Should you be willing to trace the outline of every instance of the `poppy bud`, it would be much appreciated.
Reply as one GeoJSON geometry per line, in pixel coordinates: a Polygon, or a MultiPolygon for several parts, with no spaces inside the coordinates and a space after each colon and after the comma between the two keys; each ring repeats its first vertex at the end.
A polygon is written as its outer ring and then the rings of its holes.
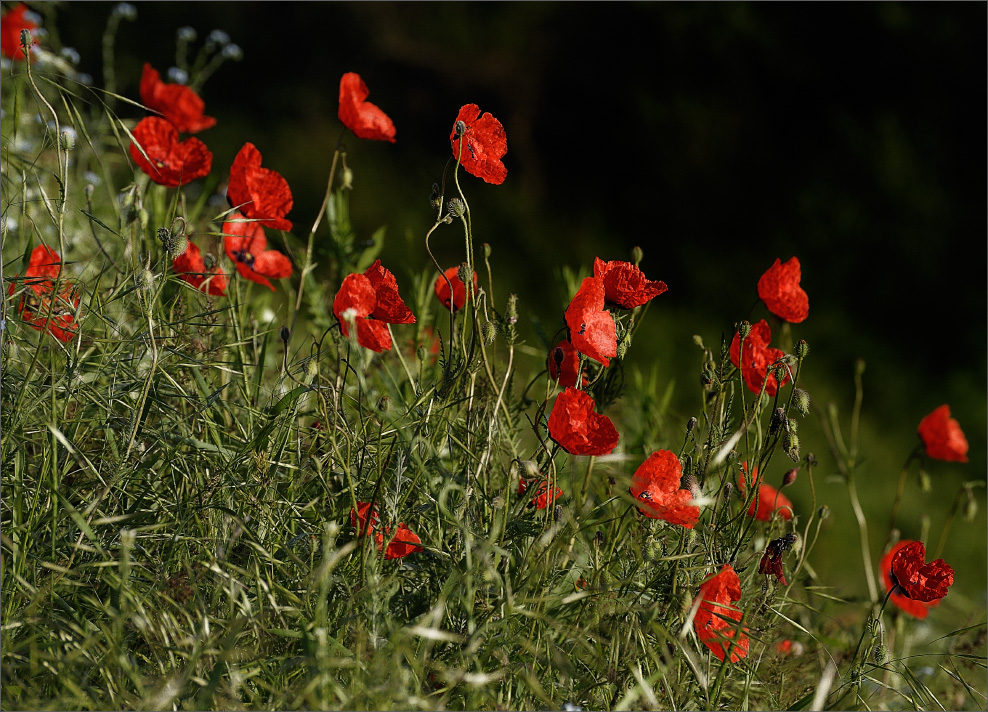
{"type": "Polygon", "coordinates": [[[681,601],[681,607],[680,609],[684,618],[688,617],[694,602],[692,592],[687,590],[683,594],[681,601]]]}
{"type": "Polygon", "coordinates": [[[137,212],[137,217],[142,230],[146,231],[149,223],[149,215],[148,211],[141,207],[137,212]]]}
{"type": "Polygon", "coordinates": [[[59,135],[59,141],[61,148],[65,151],[70,151],[74,149],[76,144],[76,132],[70,128],[64,128],[59,135]]]}
{"type": "Polygon", "coordinates": [[[807,391],[800,389],[795,389],[794,394],[794,405],[796,409],[801,415],[805,416],[809,413],[810,397],[807,391]]]}
{"type": "Polygon", "coordinates": [[[967,499],[964,506],[963,519],[967,522],[972,522],[977,513],[978,505],[971,489],[970,488],[966,488],[967,499]]]}
{"type": "Polygon", "coordinates": [[[724,493],[725,499],[729,499],[733,492],[734,488],[732,482],[727,482],[724,487],[724,493]]]}
{"type": "Polygon", "coordinates": [[[875,648],[873,656],[876,664],[883,665],[888,661],[890,654],[888,647],[884,644],[880,644],[875,648]]]}
{"type": "Polygon", "coordinates": [[[688,473],[683,477],[681,482],[682,488],[689,490],[691,495],[694,500],[699,499],[701,492],[695,476],[693,473],[688,473]]]}
{"type": "Polygon", "coordinates": [[[830,515],[830,508],[826,505],[822,505],[818,511],[818,515],[821,520],[826,520],[830,515]]]}
{"type": "Polygon", "coordinates": [[[643,257],[643,252],[641,246],[635,246],[632,251],[632,260],[634,265],[638,266],[641,261],[643,257]]]}
{"type": "Polygon", "coordinates": [[[354,175],[352,169],[345,167],[342,172],[341,181],[341,189],[352,189],[353,179],[354,175]]]}
{"type": "Polygon", "coordinates": [[[495,339],[497,331],[496,324],[491,321],[486,321],[482,327],[482,336],[487,344],[492,344],[495,339]]]}
{"type": "Polygon", "coordinates": [[[785,473],[783,478],[782,487],[788,486],[792,484],[796,481],[799,468],[793,468],[785,473]]]}
{"type": "Polygon", "coordinates": [[[291,333],[290,329],[286,326],[282,325],[280,332],[280,337],[282,341],[287,343],[290,339],[291,333]]]}
{"type": "Polygon", "coordinates": [[[306,371],[307,377],[310,381],[316,377],[318,370],[318,360],[314,359],[310,359],[307,364],[306,371]]]}
{"type": "Polygon", "coordinates": [[[862,376],[865,371],[866,363],[864,359],[858,358],[855,363],[855,376],[858,377],[862,376]]]}
{"type": "Polygon", "coordinates": [[[92,198],[95,191],[95,186],[91,183],[87,183],[86,187],[85,187],[84,191],[87,201],[91,201],[92,198]]]}
{"type": "Polygon", "coordinates": [[[391,401],[389,396],[383,395],[379,400],[377,404],[377,409],[385,413],[389,411],[391,407],[391,401]]]}
{"type": "Polygon", "coordinates": [[[530,479],[538,477],[540,474],[537,464],[531,460],[525,460],[521,462],[521,466],[524,468],[526,477],[530,479]]]}
{"type": "Polygon", "coordinates": [[[22,29],[20,32],[20,46],[24,55],[27,56],[32,42],[32,37],[30,29],[22,29]]]}
{"type": "Polygon", "coordinates": [[[458,137],[462,137],[466,131],[466,123],[462,120],[458,120],[455,124],[454,129],[458,137]]]}
{"type": "Polygon", "coordinates": [[[465,213],[465,206],[462,200],[458,198],[453,198],[448,201],[447,206],[448,212],[454,217],[460,218],[465,213]]]}
{"type": "Polygon", "coordinates": [[[428,355],[428,352],[425,345],[419,345],[416,351],[416,355],[419,361],[425,361],[428,355]]]}
{"type": "Polygon", "coordinates": [[[605,540],[605,535],[601,530],[597,530],[594,537],[594,543],[595,547],[600,548],[604,546],[605,540]]]}
{"type": "Polygon", "coordinates": [[[440,207],[441,203],[441,198],[440,187],[438,183],[433,183],[430,198],[430,206],[434,208],[440,207]]]}
{"type": "Polygon", "coordinates": [[[804,340],[800,340],[796,345],[795,350],[795,354],[798,359],[802,360],[807,356],[809,352],[809,348],[807,342],[804,340]]]}
{"type": "Polygon", "coordinates": [[[137,286],[141,289],[149,291],[154,287],[155,275],[149,269],[143,269],[137,276],[137,286]]]}
{"type": "Polygon", "coordinates": [[[783,448],[787,456],[795,462],[798,462],[799,458],[799,449],[800,445],[798,436],[794,433],[788,431],[783,437],[783,448]]]}
{"type": "Polygon", "coordinates": [[[920,488],[923,493],[928,493],[932,491],[932,482],[930,477],[924,469],[920,469],[919,472],[920,488]]]}
{"type": "Polygon", "coordinates": [[[216,258],[210,253],[208,252],[203,255],[203,263],[206,271],[209,272],[216,266],[216,258]]]}
{"type": "Polygon", "coordinates": [[[746,321],[742,321],[738,326],[738,334],[741,340],[747,338],[751,331],[751,326],[750,322],[746,321]]]}
{"type": "Polygon", "coordinates": [[[798,432],[798,422],[793,419],[787,419],[786,424],[786,428],[789,433],[794,433],[798,432]]]}
{"type": "Polygon", "coordinates": [[[632,335],[630,331],[627,331],[621,341],[618,343],[616,356],[620,359],[623,359],[631,343],[632,335]]]}
{"type": "Polygon", "coordinates": [[[773,412],[772,419],[770,423],[769,432],[770,435],[777,433],[781,427],[785,419],[785,413],[783,408],[779,407],[773,412]]]}
{"type": "Polygon", "coordinates": [[[486,242],[482,244],[483,253],[485,260],[489,258],[491,254],[491,249],[490,244],[486,242]]]}
{"type": "Polygon", "coordinates": [[[687,433],[692,432],[698,423],[698,419],[695,417],[691,417],[688,421],[686,427],[687,433]]]}

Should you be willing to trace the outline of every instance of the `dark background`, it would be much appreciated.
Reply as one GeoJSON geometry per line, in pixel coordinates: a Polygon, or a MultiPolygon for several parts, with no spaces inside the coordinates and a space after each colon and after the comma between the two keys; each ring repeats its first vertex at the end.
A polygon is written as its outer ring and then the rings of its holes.
{"type": "MultiPolygon", "coordinates": [[[[490,242],[500,301],[509,287],[520,295],[523,334],[539,350],[534,321],[554,332],[569,297],[557,276],[564,265],[589,275],[593,258],[629,259],[632,246],[643,247],[645,275],[667,282],[670,291],[655,301],[628,361],[645,371],[656,363],[662,381],[676,381],[673,411],[683,422],[698,411],[699,353],[691,340],[694,332],[713,345],[741,319],[766,317],[754,287],[775,258],[800,257],[811,316],[791,332],[812,346],[804,379],[818,415],[829,400],[849,414],[855,359],[867,360],[861,446],[874,550],[880,550],[895,482],[923,415],[948,402],[971,442],[970,464],[928,463],[936,491],[921,497],[912,478],[899,520],[905,537],[919,538],[921,514],[930,514],[934,544],[960,481],[985,479],[986,387],[986,5],[982,3],[654,3],[137,3],[138,19],[122,25],[116,44],[118,91],[135,99],[144,60],[164,73],[174,61],[175,29],[190,24],[203,40],[212,28],[224,29],[244,51],[244,61],[223,65],[201,92],[218,126],[199,135],[214,152],[214,170],[224,172],[245,140],[257,144],[267,165],[285,175],[295,195],[295,234],[304,238],[321,202],[332,152],[342,128],[337,119],[339,77],[357,71],[398,128],[396,145],[347,139],[355,179],[354,222],[363,235],[388,226],[384,258],[402,283],[429,263],[421,243],[433,217],[427,199],[449,156],[449,131],[461,104],[475,103],[501,120],[508,135],[507,181],[495,187],[463,174],[478,242],[490,242]]],[[[74,2],[60,5],[54,17],[62,41],[82,52],[82,67],[101,84],[100,37],[113,4],[74,2]]],[[[974,524],[956,523],[946,554],[969,561],[976,575],[962,589],[985,604],[984,490],[977,490],[982,508],[974,524]]],[[[836,535],[853,537],[827,556],[861,587],[860,561],[849,567],[845,556],[855,533],[842,484],[827,484],[836,535]]],[[[461,260],[460,233],[448,230],[432,240],[442,263],[461,260]]],[[[802,440],[826,450],[813,417],[807,419],[802,440]]],[[[792,498],[808,497],[802,480],[792,498]]]]}

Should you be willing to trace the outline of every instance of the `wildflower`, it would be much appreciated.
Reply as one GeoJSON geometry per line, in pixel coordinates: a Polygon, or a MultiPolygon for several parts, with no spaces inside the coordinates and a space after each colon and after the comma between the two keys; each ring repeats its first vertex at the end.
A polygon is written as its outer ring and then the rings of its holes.
{"type": "MultiPolygon", "coordinates": [[[[54,295],[55,283],[61,271],[61,259],[55,251],[43,245],[38,245],[33,250],[23,279],[24,289],[17,307],[22,319],[31,327],[40,331],[45,330],[60,341],[67,342],[77,333],[78,326],[75,320],[75,310],[79,307],[80,298],[74,284],[63,282],[58,296],[54,295]]],[[[13,295],[17,287],[16,283],[11,283],[8,294],[13,295]]]]}
{"type": "Polygon", "coordinates": [[[741,598],[740,580],[730,564],[724,564],[718,573],[709,577],[700,585],[697,595],[700,601],[693,623],[698,639],[722,662],[727,656],[733,664],[748,655],[749,641],[746,627],[741,629],[733,623],[741,621],[743,612],[732,604],[741,598]]]}
{"type": "Polygon", "coordinates": [[[766,575],[775,575],[776,577],[783,586],[787,586],[782,563],[782,556],[793,546],[797,539],[797,535],[791,532],[784,536],[770,541],[759,564],[759,573],[766,575]]]}
{"type": "Polygon", "coordinates": [[[292,193],[286,180],[275,171],[261,167],[262,155],[252,143],[247,142],[239,151],[231,167],[227,191],[227,197],[230,204],[248,218],[258,220],[266,227],[287,231],[292,229],[292,223],[284,217],[291,210],[293,203],[292,193]]]}
{"type": "MultiPolygon", "coordinates": [[[[34,31],[38,26],[25,16],[31,11],[25,4],[21,3],[0,18],[0,53],[10,59],[19,61],[25,59],[21,45],[21,34],[22,30],[34,31]]],[[[37,44],[36,39],[31,45],[37,44]]],[[[30,61],[34,61],[33,55],[30,61]]]]}
{"type": "MultiPolygon", "coordinates": [[[[579,353],[567,339],[558,343],[549,354],[548,363],[548,371],[551,378],[563,386],[577,387],[577,372],[579,368],[580,360],[579,353]]],[[[582,374],[582,385],[586,385],[588,381],[585,368],[582,374]]]]}
{"type": "Polygon", "coordinates": [[[225,253],[234,263],[241,276],[266,286],[274,292],[274,287],[268,278],[280,279],[289,277],[292,273],[292,264],[288,257],[275,250],[268,250],[266,237],[262,226],[263,222],[249,220],[239,213],[233,212],[224,223],[222,229],[225,253]]]}
{"type": "Polygon", "coordinates": [[[594,272],[594,277],[603,280],[606,302],[622,308],[630,309],[645,304],[653,298],[667,291],[667,285],[661,281],[649,281],[637,266],[627,262],[617,261],[605,262],[595,257],[594,272]]]}
{"type": "MultiPolygon", "coordinates": [[[[548,505],[552,504],[556,499],[564,494],[563,490],[557,487],[553,488],[550,492],[547,480],[542,480],[535,489],[534,493],[534,497],[530,502],[528,506],[538,509],[546,509],[548,505]]],[[[524,480],[520,480],[517,492],[518,495],[523,495],[528,490],[529,484],[524,480]]]]}
{"type": "Polygon", "coordinates": [[[925,545],[919,541],[909,541],[891,556],[891,580],[907,598],[924,603],[938,601],[947,595],[947,590],[954,582],[954,570],[941,558],[926,565],[925,561],[925,545]]]}
{"type": "MultiPolygon", "coordinates": [[[[757,494],[753,499],[748,511],[748,516],[752,516],[761,521],[770,521],[774,513],[778,512],[783,519],[790,520],[793,514],[793,506],[791,501],[783,494],[770,485],[758,482],[759,478],[757,467],[750,474],[751,483],[757,483],[757,494]]],[[[748,479],[747,468],[747,463],[743,463],[740,473],[739,482],[739,490],[743,496],[745,493],[748,479]]]]}
{"type": "Polygon", "coordinates": [[[501,123],[489,113],[482,114],[477,104],[468,104],[461,107],[450,136],[453,157],[459,161],[467,172],[492,184],[503,184],[508,171],[500,160],[507,152],[506,133],[501,123]]]}
{"type": "MultiPolygon", "coordinates": [[[[749,389],[756,394],[760,393],[764,382],[766,392],[771,398],[776,395],[778,387],[790,381],[788,373],[783,377],[781,385],[770,367],[775,361],[785,355],[782,350],[770,347],[771,329],[764,319],[756,324],[751,325],[750,332],[744,340],[743,360],[741,364],[742,377],[749,389]]],[[[733,364],[738,367],[740,352],[740,336],[736,332],[730,348],[730,356],[733,364]]]]}
{"type": "Polygon", "coordinates": [[[216,124],[216,119],[203,114],[204,102],[191,87],[161,81],[160,73],[149,64],[145,62],[140,82],[140,93],[143,104],[149,109],[159,113],[181,133],[195,133],[209,128],[216,124]]]}
{"type": "Polygon", "coordinates": [[[217,266],[213,266],[212,270],[207,270],[199,248],[193,243],[189,242],[187,248],[184,253],[175,257],[172,263],[172,269],[180,278],[199,290],[214,296],[224,296],[227,285],[226,275],[217,266]]]}
{"type": "Polygon", "coordinates": [[[556,399],[547,423],[550,437],[569,453],[575,455],[602,455],[609,454],[617,444],[619,437],[618,432],[609,418],[594,411],[595,405],[592,397],[584,392],[568,386],[556,399]]]}
{"type": "Polygon", "coordinates": [[[333,303],[333,313],[339,321],[343,335],[349,337],[350,319],[355,322],[357,330],[357,340],[360,345],[378,352],[392,349],[392,340],[386,324],[415,323],[415,317],[399,295],[396,279],[390,271],[382,267],[379,259],[362,274],[349,274],[343,281],[333,303]]]}
{"type": "Polygon", "coordinates": [[[391,537],[391,526],[385,526],[382,534],[379,518],[376,509],[372,509],[371,503],[358,501],[356,509],[351,508],[350,515],[351,524],[358,533],[358,537],[373,535],[379,551],[383,548],[385,536],[391,538],[385,551],[385,559],[400,558],[422,550],[421,539],[403,523],[399,523],[393,537],[391,537]]]}
{"type": "Polygon", "coordinates": [[[167,120],[157,117],[145,117],[135,127],[132,132],[134,140],[129,149],[130,154],[140,169],[150,177],[153,182],[169,187],[175,187],[208,175],[211,169],[212,155],[204,143],[198,139],[193,137],[179,142],[177,129],[167,120]]]}
{"type": "MultiPolygon", "coordinates": [[[[434,284],[434,293],[445,308],[451,309],[450,286],[452,284],[452,308],[455,312],[464,306],[466,299],[466,290],[465,285],[459,275],[460,267],[452,267],[444,271],[443,276],[438,277],[434,284]]],[[[477,284],[477,273],[473,271],[473,289],[476,290],[477,284]]]]}
{"type": "Polygon", "coordinates": [[[340,85],[338,114],[340,121],[358,137],[364,139],[395,142],[396,129],[391,119],[376,105],[365,100],[369,94],[369,90],[359,74],[352,72],[343,74],[340,85]]]}
{"type": "Polygon", "coordinates": [[[589,277],[584,279],[580,287],[565,312],[565,319],[569,332],[569,339],[574,347],[587,356],[602,363],[605,367],[609,365],[609,358],[617,355],[616,327],[612,314],[604,310],[605,292],[603,281],[595,277],[589,277]]]}
{"type": "Polygon", "coordinates": [[[791,640],[785,639],[786,640],[779,641],[775,644],[775,648],[777,652],[781,655],[787,656],[791,653],[793,645],[791,640]]]}
{"type": "Polygon", "coordinates": [[[808,315],[808,297],[805,291],[799,286],[801,271],[799,260],[794,256],[784,264],[777,258],[774,263],[760,278],[757,287],[758,294],[772,313],[788,322],[797,323],[804,321],[808,315]]]}
{"type": "Polygon", "coordinates": [[[939,598],[929,601],[915,600],[907,596],[901,588],[897,587],[892,577],[892,560],[899,551],[913,542],[909,540],[901,540],[890,548],[888,552],[881,558],[880,567],[885,591],[891,591],[890,599],[893,604],[906,613],[918,619],[925,619],[929,613],[929,609],[940,604],[939,598]]]}
{"type": "Polygon", "coordinates": [[[698,520],[700,512],[699,507],[692,505],[693,495],[689,489],[681,489],[682,469],[679,459],[672,451],[660,450],[651,454],[638,468],[632,478],[630,493],[636,499],[639,511],[646,516],[660,519],[692,530],[698,520]]]}
{"type": "Polygon", "coordinates": [[[948,405],[944,404],[923,418],[918,427],[918,432],[923,443],[928,456],[932,458],[947,461],[968,462],[967,454],[969,447],[967,440],[957,421],[950,417],[950,410],[948,405]]]}

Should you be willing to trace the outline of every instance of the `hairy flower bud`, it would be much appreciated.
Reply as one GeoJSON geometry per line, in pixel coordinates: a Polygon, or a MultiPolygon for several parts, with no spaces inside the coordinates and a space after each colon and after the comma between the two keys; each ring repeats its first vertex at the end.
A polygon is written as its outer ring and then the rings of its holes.
{"type": "Polygon", "coordinates": [[[283,325],[280,330],[280,337],[282,341],[287,343],[290,339],[291,333],[290,329],[286,326],[283,325]]]}
{"type": "Polygon", "coordinates": [[[879,665],[884,665],[888,660],[890,656],[890,652],[887,646],[884,643],[879,645],[874,649],[874,653],[873,655],[875,663],[879,665]]]}
{"type": "Polygon", "coordinates": [[[802,360],[808,355],[809,351],[809,346],[805,340],[801,340],[797,342],[795,349],[795,354],[798,359],[802,360]]]}
{"type": "Polygon", "coordinates": [[[783,447],[784,451],[789,458],[795,462],[798,462],[799,458],[799,452],[800,444],[798,436],[794,433],[788,431],[783,437],[783,447]]]}
{"type": "Polygon", "coordinates": [[[441,196],[440,187],[438,183],[433,183],[430,198],[430,206],[434,208],[439,208],[441,204],[441,196]]]}
{"type": "Polygon", "coordinates": [[[459,218],[465,213],[465,206],[462,200],[458,198],[453,198],[448,201],[447,206],[448,212],[453,216],[459,218]]]}
{"type": "Polygon", "coordinates": [[[785,420],[785,413],[783,408],[779,407],[773,413],[769,428],[769,434],[773,435],[779,431],[785,420]]]}
{"type": "Polygon", "coordinates": [[[782,483],[782,487],[790,486],[792,484],[796,481],[799,467],[788,470],[784,475],[782,483]]]}
{"type": "Polygon", "coordinates": [[[808,392],[802,389],[795,389],[794,391],[793,404],[799,414],[805,416],[809,413],[810,399],[808,392]]]}
{"type": "Polygon", "coordinates": [[[59,135],[59,144],[64,151],[71,151],[75,148],[76,142],[76,132],[70,128],[63,128],[59,135]]]}
{"type": "Polygon", "coordinates": [[[203,255],[203,259],[204,267],[206,272],[210,272],[216,266],[217,262],[216,257],[208,252],[203,255]]]}
{"type": "Polygon", "coordinates": [[[746,321],[742,321],[738,326],[738,335],[742,341],[747,338],[751,331],[751,326],[750,322],[746,321]]]}
{"type": "Polygon", "coordinates": [[[830,508],[826,505],[822,505],[818,511],[818,515],[821,520],[825,520],[829,518],[830,514],[830,508]]]}
{"type": "Polygon", "coordinates": [[[687,423],[686,427],[687,433],[691,433],[694,430],[698,423],[698,419],[695,417],[690,417],[687,423]]]}
{"type": "Polygon", "coordinates": [[[494,342],[497,332],[496,324],[492,321],[486,321],[482,326],[482,335],[484,340],[487,344],[491,344],[494,342]]]}

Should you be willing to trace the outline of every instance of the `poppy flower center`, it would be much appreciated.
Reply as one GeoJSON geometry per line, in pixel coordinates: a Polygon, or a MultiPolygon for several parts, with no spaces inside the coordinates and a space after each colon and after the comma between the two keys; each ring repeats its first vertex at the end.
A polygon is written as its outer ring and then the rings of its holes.
{"type": "Polygon", "coordinates": [[[255,257],[247,250],[234,250],[232,254],[236,260],[252,268],[255,260],[255,257]]]}

